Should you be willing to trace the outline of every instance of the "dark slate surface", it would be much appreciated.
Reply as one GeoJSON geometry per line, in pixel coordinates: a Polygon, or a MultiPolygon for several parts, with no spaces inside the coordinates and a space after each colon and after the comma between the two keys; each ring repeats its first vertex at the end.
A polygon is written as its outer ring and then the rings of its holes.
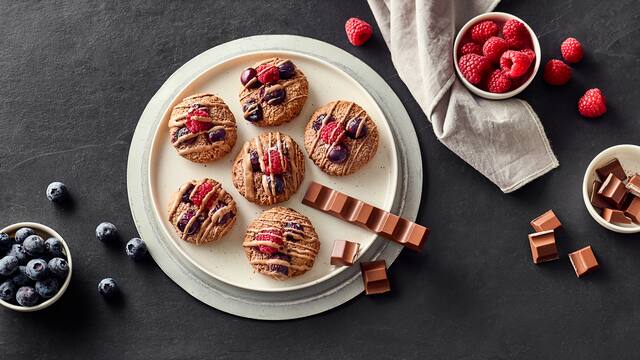
{"type": "Polygon", "coordinates": [[[2,1],[0,7],[0,112],[0,214],[3,225],[26,220],[40,221],[59,230],[72,245],[76,268],[71,288],[58,305],[36,314],[20,314],[0,309],[0,359],[117,358],[138,359],[261,358],[441,358],[464,359],[505,358],[634,358],[638,349],[640,248],[638,235],[620,236],[603,230],[589,217],[582,203],[580,185],[586,164],[601,150],[614,144],[639,142],[638,97],[640,50],[638,23],[640,3],[633,1],[506,1],[497,8],[524,18],[539,34],[545,59],[559,56],[559,44],[567,35],[580,38],[588,51],[585,60],[577,66],[570,85],[553,89],[538,79],[522,95],[539,114],[562,166],[512,195],[505,195],[443,146],[435,138],[423,114],[398,77],[379,33],[364,48],[352,48],[341,30],[347,17],[357,16],[373,22],[372,14],[364,1],[335,1],[314,4],[291,1],[266,2],[210,1],[175,3],[139,2],[134,5],[112,2],[66,2],[2,1]],[[100,221],[113,221],[126,239],[136,235],[126,196],[126,163],[130,139],[144,106],[168,76],[189,59],[218,44],[248,35],[280,33],[305,35],[333,43],[360,58],[381,74],[397,92],[411,115],[420,139],[426,174],[420,222],[433,226],[433,234],[423,254],[404,252],[392,269],[393,294],[376,298],[360,296],[341,307],[313,318],[282,322],[259,322],[234,317],[203,305],[176,286],[153,262],[135,264],[125,257],[121,246],[107,247],[95,240],[93,230],[100,221]],[[539,266],[532,265],[526,237],[529,220],[549,208],[555,209],[566,227],[558,244],[562,255],[590,243],[594,248],[603,269],[578,281],[567,258],[539,266]],[[577,97],[588,87],[601,87],[609,100],[609,112],[601,120],[584,120],[576,112],[577,97]],[[58,210],[45,200],[44,189],[51,180],[63,180],[73,192],[74,206],[58,210]],[[96,283],[107,274],[120,280],[125,298],[114,304],[105,303],[96,293],[96,283]]]}

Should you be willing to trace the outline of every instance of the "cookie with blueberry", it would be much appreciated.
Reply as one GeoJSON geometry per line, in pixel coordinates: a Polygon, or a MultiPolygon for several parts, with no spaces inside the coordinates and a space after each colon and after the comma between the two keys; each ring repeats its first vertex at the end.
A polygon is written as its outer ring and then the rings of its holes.
{"type": "Polygon", "coordinates": [[[178,104],[172,110],[168,124],[169,128],[169,137],[171,145],[175,148],[180,156],[197,163],[207,163],[218,159],[229,153],[235,144],[237,137],[237,128],[235,118],[225,102],[214,94],[204,93],[186,97],[178,104]]]}
{"type": "Polygon", "coordinates": [[[240,103],[242,107],[244,118],[256,126],[275,126],[288,122],[300,114],[308,96],[308,82],[302,71],[290,60],[275,57],[261,61],[246,69],[242,72],[240,78],[243,88],[239,96],[240,103]]]}
{"type": "Polygon", "coordinates": [[[377,126],[364,109],[352,102],[339,100],[329,103],[321,107],[314,112],[305,128],[304,140],[306,149],[311,159],[321,170],[330,175],[344,176],[354,173],[366,164],[375,156],[378,147],[379,137],[377,126]]]}
{"type": "Polygon", "coordinates": [[[222,188],[221,184],[212,179],[205,178],[200,180],[191,180],[184,183],[173,196],[169,206],[168,219],[182,240],[196,244],[202,244],[212,242],[220,239],[227,234],[235,223],[237,214],[236,204],[231,195],[222,188]]]}
{"type": "Polygon", "coordinates": [[[285,201],[297,191],[304,177],[305,172],[304,155],[300,148],[290,136],[279,132],[269,132],[261,134],[246,142],[234,161],[232,169],[232,181],[238,192],[248,200],[260,205],[272,205],[285,201]]]}
{"type": "Polygon", "coordinates": [[[242,245],[250,264],[256,272],[269,276],[277,280],[284,280],[303,274],[312,268],[320,248],[318,236],[310,220],[305,216],[290,208],[275,207],[263,212],[259,217],[252,221],[247,230],[242,245]]]}

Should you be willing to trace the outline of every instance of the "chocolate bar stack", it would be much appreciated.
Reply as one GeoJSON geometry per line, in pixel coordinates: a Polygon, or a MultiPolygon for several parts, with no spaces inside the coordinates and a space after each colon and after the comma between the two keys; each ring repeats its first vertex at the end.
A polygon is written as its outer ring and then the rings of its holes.
{"type": "Polygon", "coordinates": [[[601,216],[608,222],[616,224],[640,224],[640,175],[636,174],[629,179],[619,160],[615,158],[595,171],[600,180],[595,180],[591,187],[590,198],[591,204],[596,208],[601,210],[601,216]]]}

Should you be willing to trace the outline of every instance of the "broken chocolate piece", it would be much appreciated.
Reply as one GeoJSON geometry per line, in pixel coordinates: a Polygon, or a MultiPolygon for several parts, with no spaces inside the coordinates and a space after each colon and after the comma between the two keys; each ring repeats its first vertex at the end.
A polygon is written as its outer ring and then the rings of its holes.
{"type": "Polygon", "coordinates": [[[633,196],[633,199],[625,211],[624,214],[634,222],[637,224],[640,224],[640,197],[637,197],[633,196]]]}
{"type": "Polygon", "coordinates": [[[599,268],[599,266],[592,249],[590,245],[586,247],[569,254],[570,260],[574,268],[577,277],[580,277],[595,270],[599,268]]]}
{"type": "Polygon", "coordinates": [[[598,195],[602,196],[606,201],[616,209],[621,209],[624,201],[627,195],[627,192],[625,184],[611,173],[610,173],[598,191],[598,195]]]}
{"type": "Polygon", "coordinates": [[[533,261],[536,264],[543,262],[555,260],[559,259],[555,238],[554,230],[549,230],[528,235],[533,261]]]}
{"type": "Polygon", "coordinates": [[[630,224],[633,222],[632,219],[628,218],[623,211],[615,209],[605,208],[602,213],[602,217],[609,223],[622,224],[630,224]]]}
{"type": "Polygon", "coordinates": [[[359,243],[343,240],[335,240],[334,243],[331,256],[331,265],[342,266],[350,266],[354,263],[359,251],[360,245],[359,243]]]}
{"type": "Polygon", "coordinates": [[[530,222],[531,225],[535,231],[540,232],[550,230],[554,230],[560,227],[561,223],[553,211],[554,210],[549,210],[530,222]]]}
{"type": "Polygon", "coordinates": [[[600,181],[596,180],[597,181],[594,181],[591,188],[590,197],[590,201],[593,206],[600,209],[605,208],[609,206],[608,202],[600,195],[598,194],[598,190],[599,190],[602,184],[600,181]]]}
{"type": "Polygon", "coordinates": [[[614,174],[615,177],[622,181],[625,181],[627,177],[625,172],[618,159],[615,158],[605,165],[595,170],[600,179],[604,181],[608,176],[610,174],[614,174]]]}
{"type": "Polygon", "coordinates": [[[387,276],[386,267],[386,263],[383,259],[376,261],[361,263],[361,269],[364,285],[365,293],[368,295],[385,293],[390,291],[390,284],[387,276]]]}
{"type": "Polygon", "coordinates": [[[635,196],[640,198],[640,175],[638,174],[637,174],[630,178],[630,179],[626,186],[629,192],[635,196]]]}

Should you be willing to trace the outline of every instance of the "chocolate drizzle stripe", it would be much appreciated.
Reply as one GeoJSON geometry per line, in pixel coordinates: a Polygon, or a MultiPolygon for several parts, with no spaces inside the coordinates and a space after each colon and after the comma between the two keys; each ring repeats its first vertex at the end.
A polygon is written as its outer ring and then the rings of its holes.
{"type": "MultiPolygon", "coordinates": [[[[271,261],[275,259],[259,259],[257,260],[251,260],[250,263],[254,265],[264,265],[277,264],[271,261]]],[[[309,270],[312,268],[311,267],[303,265],[296,265],[288,263],[285,265],[288,268],[296,270],[309,270]]],[[[276,263],[279,264],[280,266],[280,263],[276,263]]]]}

